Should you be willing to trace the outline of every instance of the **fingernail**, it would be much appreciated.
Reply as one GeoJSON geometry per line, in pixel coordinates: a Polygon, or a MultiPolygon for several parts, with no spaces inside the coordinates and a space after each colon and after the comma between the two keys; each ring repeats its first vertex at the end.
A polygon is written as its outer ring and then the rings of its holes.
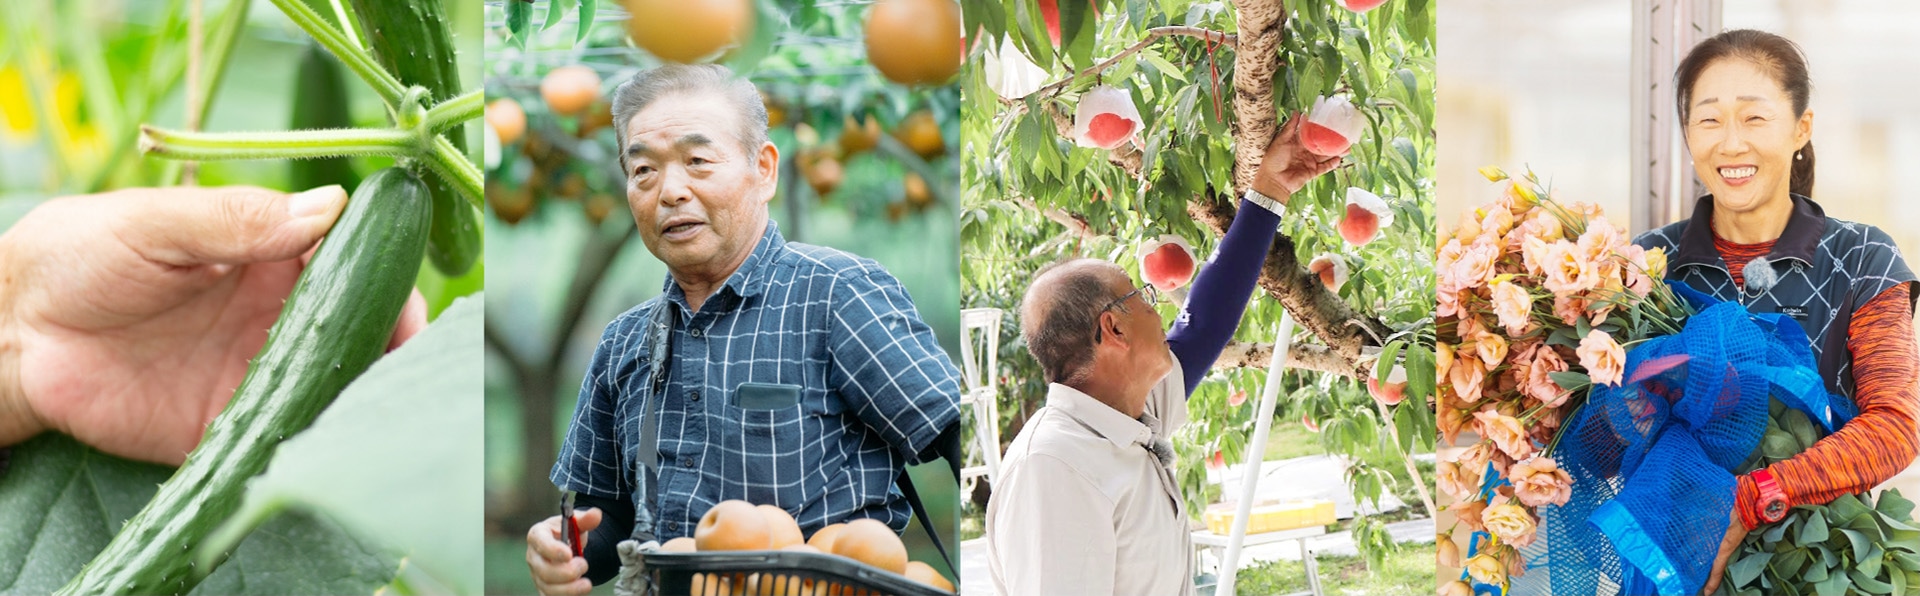
{"type": "Polygon", "coordinates": [[[298,193],[290,197],[288,203],[289,216],[296,219],[325,212],[344,202],[348,196],[340,185],[329,185],[298,193]]]}

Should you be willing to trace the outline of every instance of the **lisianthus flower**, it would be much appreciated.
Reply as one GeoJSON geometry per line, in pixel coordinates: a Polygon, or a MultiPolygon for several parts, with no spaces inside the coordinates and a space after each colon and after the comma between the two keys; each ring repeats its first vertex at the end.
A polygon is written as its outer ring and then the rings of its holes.
{"type": "Polygon", "coordinates": [[[1455,568],[1462,566],[1462,557],[1458,546],[1451,537],[1443,533],[1437,533],[1436,540],[1436,561],[1442,567],[1455,568]]]}
{"type": "Polygon", "coordinates": [[[1436,370],[1435,368],[1436,378],[1446,378],[1454,361],[1455,351],[1452,345],[1441,343],[1437,343],[1435,351],[1436,370]]]}
{"type": "Polygon", "coordinates": [[[1479,492],[1483,477],[1484,468],[1471,468],[1472,461],[1464,465],[1458,461],[1445,461],[1436,466],[1436,485],[1442,491],[1458,500],[1471,500],[1479,492]]]}
{"type": "Polygon", "coordinates": [[[1482,514],[1487,507],[1486,503],[1478,500],[1469,500],[1465,501],[1457,501],[1446,508],[1456,516],[1454,517],[1473,531],[1485,531],[1486,529],[1482,521],[1482,514]]]}
{"type": "Polygon", "coordinates": [[[1574,244],[1563,240],[1548,245],[1544,252],[1542,266],[1545,277],[1542,286],[1557,294],[1568,294],[1590,290],[1598,284],[1597,263],[1591,260],[1574,244]]]}
{"type": "Polygon", "coordinates": [[[1630,244],[1620,250],[1620,256],[1626,260],[1628,264],[1624,267],[1625,287],[1640,298],[1644,298],[1652,291],[1653,281],[1649,274],[1648,251],[1637,245],[1630,244]]]}
{"type": "Polygon", "coordinates": [[[1565,324],[1569,326],[1576,325],[1584,314],[1587,301],[1574,294],[1556,294],[1553,309],[1554,314],[1565,324]]]}
{"type": "Polygon", "coordinates": [[[1593,329],[1583,338],[1576,351],[1582,366],[1586,369],[1591,380],[1598,385],[1618,386],[1622,378],[1625,357],[1623,348],[1608,334],[1598,329],[1593,329]]]}
{"type": "Polygon", "coordinates": [[[1441,586],[1438,590],[1438,596],[1473,596],[1472,588],[1468,583],[1463,580],[1453,580],[1441,586]]]}
{"type": "Polygon", "coordinates": [[[1467,426],[1470,416],[1467,412],[1451,404],[1458,401],[1453,395],[1453,391],[1450,385],[1442,384],[1436,388],[1436,395],[1450,404],[1442,406],[1437,411],[1437,427],[1442,437],[1450,444],[1455,442],[1460,432],[1467,426]]]}
{"type": "Polygon", "coordinates": [[[1507,566],[1494,552],[1488,551],[1476,555],[1466,561],[1466,571],[1475,581],[1485,584],[1501,585],[1507,580],[1507,566]]]}
{"type": "Polygon", "coordinates": [[[1456,393],[1464,403],[1473,403],[1478,402],[1482,395],[1482,387],[1486,373],[1486,368],[1481,360],[1477,358],[1457,358],[1450,369],[1449,379],[1456,393]]]}
{"type": "Polygon", "coordinates": [[[1530,460],[1519,462],[1509,468],[1507,475],[1514,488],[1515,497],[1522,503],[1528,506],[1537,507],[1548,504],[1565,505],[1570,497],[1572,480],[1569,474],[1558,466],[1557,462],[1549,457],[1538,457],[1530,460]]]}
{"type": "Polygon", "coordinates": [[[1552,381],[1550,374],[1554,372],[1564,372],[1569,367],[1553,348],[1545,346],[1535,351],[1532,362],[1529,364],[1527,381],[1522,388],[1523,393],[1546,404],[1549,408],[1556,408],[1563,404],[1570,395],[1552,381]]]}
{"type": "Polygon", "coordinates": [[[1496,368],[1506,357],[1508,353],[1508,343],[1505,338],[1497,334],[1481,331],[1476,338],[1477,352],[1481,360],[1485,363],[1488,370],[1496,368]]]}
{"type": "Polygon", "coordinates": [[[1534,447],[1525,428],[1516,418],[1496,412],[1482,411],[1474,414],[1476,432],[1496,445],[1501,452],[1516,460],[1524,459],[1534,454],[1534,447]]]}
{"type": "Polygon", "coordinates": [[[1663,248],[1654,248],[1646,251],[1646,271],[1647,275],[1655,279],[1661,279],[1665,277],[1667,262],[1667,256],[1663,248]]]}
{"type": "Polygon", "coordinates": [[[1531,544],[1535,537],[1536,523],[1531,513],[1521,505],[1510,501],[1488,507],[1481,515],[1481,520],[1487,531],[1500,538],[1502,542],[1516,546],[1526,546],[1531,544]]]}
{"type": "Polygon", "coordinates": [[[1453,281],[1461,288],[1478,286],[1492,277],[1495,263],[1501,251],[1493,242],[1483,237],[1477,239],[1471,244],[1466,246],[1458,260],[1452,264],[1453,281]]]}
{"type": "Polygon", "coordinates": [[[1481,233],[1480,238],[1486,238],[1489,244],[1500,245],[1505,243],[1500,240],[1516,225],[1510,210],[1497,205],[1485,208],[1485,212],[1480,221],[1481,233]]]}

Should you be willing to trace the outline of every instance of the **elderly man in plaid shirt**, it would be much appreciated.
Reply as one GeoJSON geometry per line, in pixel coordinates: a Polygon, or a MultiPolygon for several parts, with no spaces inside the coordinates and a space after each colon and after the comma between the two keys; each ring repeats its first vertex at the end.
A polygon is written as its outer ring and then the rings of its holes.
{"type": "Polygon", "coordinates": [[[585,557],[575,557],[562,539],[558,515],[529,531],[527,561],[541,593],[584,594],[614,576],[622,562],[616,543],[690,536],[703,513],[719,501],[737,499],[784,508],[808,534],[832,523],[872,517],[902,532],[913,513],[895,483],[905,466],[951,455],[958,449],[959,374],[898,281],[873,261],[828,248],[785,242],[767,211],[778,181],[778,149],[767,140],[767,112],[754,87],[718,65],[674,65],[641,72],[618,89],[612,106],[628,182],[628,199],[644,244],[671,270],[661,295],[624,313],[607,326],[584,379],[575,415],[550,478],[560,489],[577,492],[582,508],[576,517],[587,537],[585,557]]]}

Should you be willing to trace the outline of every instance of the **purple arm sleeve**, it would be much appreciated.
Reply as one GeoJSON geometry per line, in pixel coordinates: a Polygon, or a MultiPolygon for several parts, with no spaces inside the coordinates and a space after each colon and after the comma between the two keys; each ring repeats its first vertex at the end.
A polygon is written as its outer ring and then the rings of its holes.
{"type": "Polygon", "coordinates": [[[1239,325],[1271,244],[1277,232],[1278,215],[1243,199],[1236,216],[1218,245],[1211,259],[1200,271],[1192,285],[1185,305],[1168,335],[1167,342],[1182,368],[1186,391],[1189,396],[1211,368],[1239,325]]]}

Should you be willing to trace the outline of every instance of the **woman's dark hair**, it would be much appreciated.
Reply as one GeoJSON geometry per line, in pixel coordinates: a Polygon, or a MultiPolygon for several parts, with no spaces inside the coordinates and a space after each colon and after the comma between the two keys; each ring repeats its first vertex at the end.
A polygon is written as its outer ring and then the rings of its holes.
{"type": "MultiPolygon", "coordinates": [[[[1680,63],[1675,74],[1677,107],[1683,128],[1689,116],[1691,92],[1697,80],[1708,66],[1724,58],[1745,59],[1768,71],[1789,95],[1796,118],[1807,111],[1812,89],[1805,56],[1794,42],[1778,35],[1756,30],[1740,29],[1723,32],[1697,44],[1680,63]]],[[[1811,140],[1799,150],[1790,172],[1790,192],[1811,197],[1814,180],[1814,149],[1811,140]]]]}

